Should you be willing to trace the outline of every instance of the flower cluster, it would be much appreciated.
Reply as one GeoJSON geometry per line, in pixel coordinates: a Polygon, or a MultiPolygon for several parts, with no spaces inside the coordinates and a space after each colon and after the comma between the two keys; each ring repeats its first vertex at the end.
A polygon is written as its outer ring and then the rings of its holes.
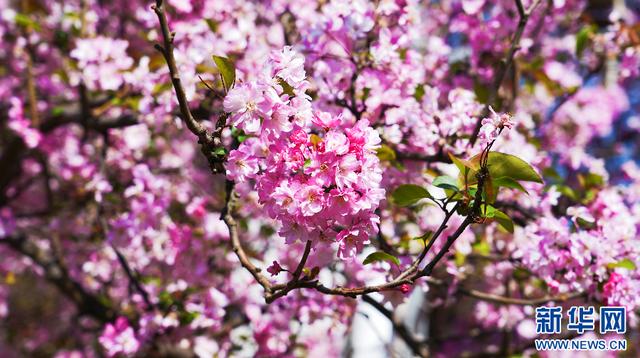
{"type": "MultiPolygon", "coordinates": [[[[639,325],[640,291],[640,194],[638,94],[640,47],[637,36],[638,12],[630,2],[617,2],[611,11],[578,0],[521,1],[529,15],[523,28],[514,0],[399,1],[333,0],[310,1],[164,0],[163,6],[172,36],[175,62],[192,116],[210,131],[227,120],[216,155],[226,154],[226,175],[212,175],[195,137],[184,126],[166,60],[151,44],[164,42],[151,1],[28,1],[25,8],[16,1],[0,0],[0,213],[0,350],[3,356],[48,355],[57,357],[154,356],[159,349],[201,357],[288,356],[330,357],[340,355],[349,332],[358,337],[360,309],[374,309],[362,300],[324,294],[314,288],[297,288],[265,305],[265,291],[229,248],[229,227],[220,219],[227,178],[235,181],[234,215],[247,256],[273,286],[286,284],[299,264],[308,239],[314,244],[299,280],[310,278],[328,288],[374,285],[394,279],[416,259],[425,245],[415,238],[437,232],[444,219],[443,200],[459,174],[449,155],[469,160],[502,131],[492,150],[515,155],[543,176],[544,185],[492,177],[497,196],[492,207],[513,220],[513,234],[507,219],[486,207],[486,220],[467,226],[433,270],[433,281],[423,279],[372,295],[391,309],[411,298],[405,312],[408,319],[426,291],[429,306],[444,310],[426,317],[438,343],[429,347],[434,356],[496,355],[498,346],[513,354],[526,356],[536,352],[521,351],[535,335],[533,306],[497,304],[500,299],[532,300],[575,297],[565,305],[619,305],[627,307],[629,328],[639,325]],[[423,185],[434,197],[406,208],[384,198],[401,184],[423,185]],[[237,71],[234,87],[219,82],[210,56],[226,54],[237,71]],[[385,251],[399,259],[364,263],[363,257],[374,251],[385,251]],[[51,298],[46,305],[30,306],[34,293],[51,298]],[[479,123],[479,137],[470,145],[479,123]],[[472,321],[467,307],[477,313],[472,321]]],[[[437,256],[464,221],[466,208],[458,206],[419,267],[437,256]]]]}
{"type": "Polygon", "coordinates": [[[139,343],[136,337],[133,329],[129,324],[126,318],[119,316],[113,324],[107,324],[102,334],[99,338],[100,343],[106,350],[108,356],[112,357],[118,355],[130,355],[136,352],[139,347],[139,343]]]}
{"type": "Polygon", "coordinates": [[[513,127],[514,123],[511,116],[507,114],[500,114],[496,113],[492,107],[489,107],[491,113],[490,117],[483,119],[481,123],[482,125],[479,135],[480,142],[484,145],[490,143],[496,139],[502,130],[506,129],[510,129],[513,127]]]}
{"type": "Polygon", "coordinates": [[[77,83],[83,82],[90,89],[115,90],[119,88],[124,82],[123,72],[133,66],[134,62],[132,58],[128,56],[126,51],[129,44],[126,40],[118,40],[105,37],[97,37],[90,39],[83,39],[76,42],[76,47],[71,51],[70,56],[78,62],[78,66],[81,72],[74,75],[73,81],[77,83]]]}
{"type": "Polygon", "coordinates": [[[33,148],[37,147],[43,137],[40,132],[32,127],[30,121],[24,116],[23,103],[18,97],[13,97],[10,99],[11,107],[9,110],[9,120],[8,127],[21,137],[28,148],[33,148]]]}
{"type": "Polygon", "coordinates": [[[378,134],[365,119],[351,125],[339,116],[326,112],[312,112],[310,98],[305,93],[306,82],[303,57],[286,46],[282,51],[274,52],[259,80],[242,84],[231,90],[224,101],[225,110],[231,113],[229,123],[255,137],[247,139],[235,150],[230,153],[227,166],[227,176],[241,183],[253,178],[261,201],[270,216],[281,223],[280,233],[288,243],[310,240],[314,243],[330,244],[336,241],[338,248],[338,256],[344,259],[353,258],[377,231],[378,217],[374,212],[384,197],[384,190],[380,186],[382,170],[375,152],[381,142],[378,134]]]}

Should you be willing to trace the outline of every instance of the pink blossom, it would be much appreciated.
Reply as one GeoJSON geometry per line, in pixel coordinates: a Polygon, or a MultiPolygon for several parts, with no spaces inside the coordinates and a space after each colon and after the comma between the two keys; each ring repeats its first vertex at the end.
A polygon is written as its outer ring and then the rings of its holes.
{"type": "Polygon", "coordinates": [[[346,154],[349,150],[349,141],[347,137],[342,133],[335,131],[329,131],[325,136],[325,152],[333,152],[338,155],[342,155],[346,154]]]}
{"type": "Polygon", "coordinates": [[[271,111],[269,102],[266,96],[262,94],[262,89],[255,83],[237,85],[229,91],[224,100],[224,111],[231,113],[230,122],[232,125],[237,126],[242,129],[247,133],[258,133],[259,131],[262,119],[270,115],[271,111]]]}
{"type": "Polygon", "coordinates": [[[36,148],[42,139],[42,136],[40,132],[32,127],[30,121],[24,117],[23,104],[19,98],[15,97],[10,98],[11,107],[9,110],[9,120],[8,127],[20,136],[29,148],[36,148]]]}
{"type": "Polygon", "coordinates": [[[306,76],[304,68],[304,57],[299,53],[295,51],[289,46],[285,46],[282,51],[273,51],[271,54],[271,58],[275,69],[275,73],[274,77],[278,77],[282,79],[290,85],[297,88],[304,80],[306,76]]]}
{"type": "Polygon", "coordinates": [[[275,276],[279,274],[279,273],[283,271],[283,269],[279,264],[277,261],[273,261],[272,265],[271,265],[267,268],[267,272],[268,272],[272,275],[270,276],[275,276]]]}
{"type": "Polygon", "coordinates": [[[108,356],[112,357],[119,354],[126,355],[133,355],[138,351],[140,344],[136,337],[135,333],[132,327],[130,327],[126,318],[122,317],[118,317],[114,324],[108,323],[99,339],[100,344],[105,348],[108,356]]]}
{"type": "Polygon", "coordinates": [[[296,198],[300,203],[300,209],[303,216],[312,216],[318,213],[323,210],[324,204],[324,193],[321,187],[313,185],[308,185],[303,187],[301,191],[296,194],[296,198]]]}
{"type": "Polygon", "coordinates": [[[228,176],[232,179],[242,182],[254,177],[259,171],[258,161],[251,151],[251,148],[247,145],[241,145],[239,149],[231,152],[228,158],[226,168],[228,176]]]}

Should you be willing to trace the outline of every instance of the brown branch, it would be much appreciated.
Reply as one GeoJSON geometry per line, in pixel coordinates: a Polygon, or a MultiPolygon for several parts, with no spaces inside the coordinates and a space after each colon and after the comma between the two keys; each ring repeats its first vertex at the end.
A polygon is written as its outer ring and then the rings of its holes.
{"type": "Polygon", "coordinates": [[[513,64],[516,51],[518,50],[520,41],[529,18],[534,9],[537,7],[541,0],[535,0],[529,8],[525,10],[521,0],[515,0],[517,8],[518,8],[519,20],[511,45],[504,61],[504,65],[499,68],[494,80],[487,104],[479,117],[469,142],[473,146],[476,142],[482,125],[482,121],[489,113],[489,106],[494,105],[500,88],[507,73],[513,64]]]}
{"type": "MultiPolygon", "coordinates": [[[[254,278],[263,288],[266,303],[270,303],[283,296],[294,289],[307,288],[314,289],[324,294],[345,296],[354,298],[369,293],[396,289],[405,284],[413,284],[415,280],[425,275],[423,271],[416,270],[435,240],[446,227],[448,221],[457,207],[448,212],[445,220],[429,245],[425,245],[425,248],[417,260],[397,277],[384,284],[351,288],[347,287],[338,287],[330,288],[323,285],[317,280],[300,280],[300,276],[310,251],[311,243],[307,242],[303,256],[290,281],[285,284],[272,284],[250,260],[243,248],[240,241],[237,224],[233,215],[235,201],[234,182],[226,179],[226,200],[221,217],[229,229],[230,241],[233,250],[243,267],[249,271],[254,278]]],[[[209,157],[216,145],[216,132],[212,135],[208,133],[204,127],[194,119],[189,109],[173,55],[173,42],[174,34],[170,32],[162,0],[157,0],[155,6],[152,7],[158,16],[164,40],[164,46],[156,45],[156,49],[160,51],[166,59],[180,107],[183,119],[191,131],[198,136],[203,152],[210,162],[213,172],[216,172],[215,158],[209,157]]],[[[472,211],[472,215],[467,217],[455,233],[449,236],[444,252],[437,253],[436,259],[429,264],[430,270],[446,252],[451,245],[478,216],[480,205],[482,188],[477,191],[475,204],[472,211]]],[[[224,127],[226,113],[219,118],[216,128],[218,132],[224,127]]],[[[486,159],[482,169],[480,173],[486,173],[486,159]]],[[[482,178],[478,186],[482,186],[482,178]]],[[[488,152],[490,146],[485,150],[488,152]]]]}
{"type": "Polygon", "coordinates": [[[154,306],[151,301],[148,293],[142,285],[139,279],[139,274],[131,268],[123,254],[113,245],[110,245],[116,254],[117,258],[125,273],[128,278],[130,283],[142,297],[146,305],[148,310],[153,310],[154,306]]]}
{"type": "Polygon", "coordinates": [[[164,57],[167,63],[171,79],[179,105],[183,120],[191,132],[197,136],[203,144],[208,142],[207,133],[206,128],[194,118],[189,108],[184,88],[181,81],[173,53],[173,44],[175,34],[170,31],[167,18],[164,9],[164,2],[161,0],[156,0],[156,4],[151,6],[156,14],[160,23],[161,31],[163,35],[163,45],[156,44],[155,47],[164,57]]]}
{"type": "MultiPolygon", "coordinates": [[[[586,297],[586,292],[576,292],[567,294],[563,294],[555,296],[547,296],[536,298],[517,298],[497,295],[488,293],[473,289],[469,289],[461,286],[457,286],[452,294],[461,294],[476,299],[502,305],[526,305],[537,306],[552,302],[565,302],[573,299],[586,297]]],[[[437,286],[446,287],[449,285],[438,278],[428,277],[426,279],[428,283],[437,286]]]]}
{"type": "Polygon", "coordinates": [[[489,176],[487,162],[489,152],[495,140],[486,147],[482,154],[480,159],[481,167],[476,175],[477,181],[477,190],[474,199],[474,204],[469,214],[465,218],[463,222],[453,234],[448,237],[444,246],[428,264],[424,267],[419,276],[430,276],[437,263],[446,255],[453,244],[469,225],[480,220],[480,208],[482,201],[482,195],[485,179],[489,176]]]}
{"type": "Polygon", "coordinates": [[[448,223],[453,214],[455,213],[459,205],[460,204],[456,204],[452,209],[446,212],[445,217],[440,225],[434,234],[430,238],[428,243],[426,243],[424,248],[419,256],[405,272],[398,277],[402,278],[409,275],[415,273],[419,265],[430,250],[433,245],[438,238],[444,230],[448,227],[448,223]]]}
{"type": "Polygon", "coordinates": [[[0,239],[0,244],[5,244],[15,251],[30,258],[33,262],[42,268],[45,278],[56,286],[60,292],[76,304],[80,313],[89,315],[102,322],[109,322],[114,320],[117,315],[117,311],[102,298],[89,292],[78,282],[73,279],[69,273],[55,258],[32,242],[22,237],[5,237],[0,239]]]}
{"type": "Polygon", "coordinates": [[[448,252],[451,246],[467,227],[471,224],[472,220],[472,216],[467,216],[462,223],[454,233],[448,237],[444,247],[439,251],[436,255],[425,267],[420,274],[426,276],[430,276],[435,266],[448,252]]]}
{"type": "Polygon", "coordinates": [[[221,213],[221,218],[225,223],[228,228],[232,247],[234,252],[240,261],[241,265],[251,273],[254,278],[265,290],[265,296],[271,295],[272,287],[270,281],[265,276],[261,274],[261,270],[254,265],[249,259],[240,242],[237,225],[232,213],[235,202],[234,182],[230,180],[226,180],[226,197],[225,206],[221,213]]]}
{"type": "Polygon", "coordinates": [[[298,281],[303,270],[309,255],[312,243],[309,239],[306,243],[304,250],[303,255],[295,271],[294,270],[292,281],[298,281]]]}
{"type": "Polygon", "coordinates": [[[396,158],[399,160],[413,161],[417,161],[431,163],[452,163],[452,162],[449,156],[441,151],[434,155],[426,155],[411,153],[406,153],[396,152],[396,158]]]}
{"type": "Polygon", "coordinates": [[[394,330],[407,345],[416,356],[423,357],[429,357],[427,344],[414,336],[413,335],[402,322],[396,322],[391,312],[380,303],[370,296],[368,295],[362,295],[363,301],[372,306],[387,318],[388,318],[392,325],[394,330]]]}

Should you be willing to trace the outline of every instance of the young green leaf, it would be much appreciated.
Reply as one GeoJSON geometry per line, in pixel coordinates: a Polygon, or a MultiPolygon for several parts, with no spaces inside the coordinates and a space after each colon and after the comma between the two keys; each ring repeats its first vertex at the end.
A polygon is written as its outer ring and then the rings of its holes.
{"type": "Polygon", "coordinates": [[[426,241],[430,239],[433,234],[433,231],[429,230],[422,235],[414,238],[412,239],[415,240],[419,240],[426,241]]]}
{"type": "Polygon", "coordinates": [[[422,199],[428,198],[432,198],[431,194],[424,188],[420,186],[412,184],[405,184],[401,185],[393,192],[392,197],[395,204],[401,206],[409,206],[414,204],[422,199]]]}
{"type": "Polygon", "coordinates": [[[518,190],[528,195],[529,194],[527,190],[518,182],[509,177],[504,177],[493,180],[493,183],[494,187],[504,187],[518,190]]]}
{"type": "Polygon", "coordinates": [[[448,189],[452,190],[457,191],[459,190],[457,184],[457,179],[454,178],[449,176],[438,176],[433,180],[432,185],[444,189],[448,189]]]}
{"type": "Polygon", "coordinates": [[[396,154],[394,150],[390,147],[386,145],[382,144],[377,150],[377,154],[378,158],[382,161],[392,161],[396,159],[396,154]]]}
{"type": "Polygon", "coordinates": [[[580,58],[585,49],[589,42],[592,35],[596,30],[595,26],[591,25],[587,25],[582,28],[576,35],[576,47],[575,49],[577,57],[580,58]]]}
{"type": "Polygon", "coordinates": [[[278,77],[277,79],[278,83],[283,89],[283,94],[286,94],[291,97],[295,97],[294,88],[284,80],[282,78],[278,77]]]}
{"type": "Polygon", "coordinates": [[[363,262],[364,266],[365,265],[375,262],[382,261],[387,261],[391,263],[393,263],[398,266],[400,265],[400,262],[398,258],[385,252],[379,251],[377,251],[367,256],[363,262]]]}
{"type": "Polygon", "coordinates": [[[634,270],[637,268],[636,267],[635,263],[631,260],[627,258],[624,259],[615,263],[611,263],[606,266],[609,268],[622,268],[630,270],[634,270]]]}
{"type": "Polygon", "coordinates": [[[467,168],[476,171],[479,169],[479,162],[474,163],[474,162],[469,161],[459,158],[456,157],[450,153],[449,152],[449,156],[452,161],[460,171],[460,172],[464,172],[464,168],[467,168]]]}
{"type": "MultiPolygon", "coordinates": [[[[543,183],[542,177],[525,161],[513,155],[499,152],[489,152],[487,162],[489,173],[494,180],[505,177],[508,177],[517,181],[528,181],[540,183],[543,183]]],[[[472,169],[467,175],[467,182],[471,184],[478,182],[475,177],[477,169],[472,169]]],[[[479,167],[480,159],[480,153],[469,160],[469,162],[474,163],[479,167]]]]}
{"type": "Polygon", "coordinates": [[[488,218],[494,218],[496,214],[497,209],[494,207],[490,205],[481,205],[481,213],[483,217],[488,218]]]}
{"type": "Polygon", "coordinates": [[[213,55],[213,59],[220,72],[224,88],[227,93],[233,86],[235,82],[235,66],[228,58],[220,56],[213,55]]]}
{"type": "Polygon", "coordinates": [[[496,220],[499,224],[501,226],[506,230],[511,233],[515,232],[514,231],[514,225],[512,220],[508,215],[501,211],[497,209],[495,209],[493,219],[496,220]]]}

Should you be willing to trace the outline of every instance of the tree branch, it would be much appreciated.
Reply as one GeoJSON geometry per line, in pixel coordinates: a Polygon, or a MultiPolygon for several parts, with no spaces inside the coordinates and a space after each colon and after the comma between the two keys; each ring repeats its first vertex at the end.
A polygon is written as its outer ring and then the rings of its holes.
{"type": "MultiPolygon", "coordinates": [[[[473,289],[469,289],[461,286],[457,286],[454,291],[453,294],[461,294],[476,299],[502,305],[527,305],[536,306],[545,304],[551,302],[564,302],[578,298],[586,297],[586,292],[577,292],[553,296],[547,296],[536,298],[517,298],[497,295],[488,293],[473,289]]],[[[428,283],[436,286],[447,287],[448,285],[442,280],[428,276],[426,279],[428,283]]]]}
{"type": "Polygon", "coordinates": [[[0,239],[0,244],[6,244],[15,251],[23,255],[28,257],[35,263],[43,269],[45,278],[56,286],[60,292],[74,302],[78,308],[79,312],[89,315],[102,322],[109,322],[114,320],[117,315],[116,310],[112,307],[103,299],[85,290],[83,286],[72,278],[67,270],[66,270],[48,253],[37,246],[37,245],[23,237],[5,237],[0,239]]]}
{"type": "Polygon", "coordinates": [[[504,66],[500,67],[495,77],[487,104],[477,121],[473,132],[469,142],[473,146],[476,142],[482,125],[482,121],[489,113],[489,106],[495,104],[498,93],[504,79],[507,73],[513,64],[516,51],[519,49],[519,44],[530,15],[540,2],[542,0],[535,0],[529,8],[525,10],[521,0],[515,0],[519,15],[519,21],[510,47],[504,61],[504,66]]]}
{"type": "Polygon", "coordinates": [[[179,105],[183,120],[191,132],[197,136],[203,144],[208,142],[207,133],[206,128],[193,117],[189,107],[184,88],[182,84],[173,53],[173,43],[175,34],[170,31],[167,18],[164,9],[164,2],[161,0],[156,0],[156,4],[151,6],[158,18],[163,36],[163,45],[156,44],[155,48],[163,55],[167,63],[171,79],[179,105]]]}
{"type": "Polygon", "coordinates": [[[426,344],[422,341],[413,336],[413,335],[402,322],[396,322],[391,312],[380,303],[370,296],[368,295],[362,295],[363,301],[367,303],[373,307],[386,317],[388,318],[392,325],[395,332],[398,334],[411,350],[414,354],[420,357],[427,357],[429,356],[426,344]]]}

